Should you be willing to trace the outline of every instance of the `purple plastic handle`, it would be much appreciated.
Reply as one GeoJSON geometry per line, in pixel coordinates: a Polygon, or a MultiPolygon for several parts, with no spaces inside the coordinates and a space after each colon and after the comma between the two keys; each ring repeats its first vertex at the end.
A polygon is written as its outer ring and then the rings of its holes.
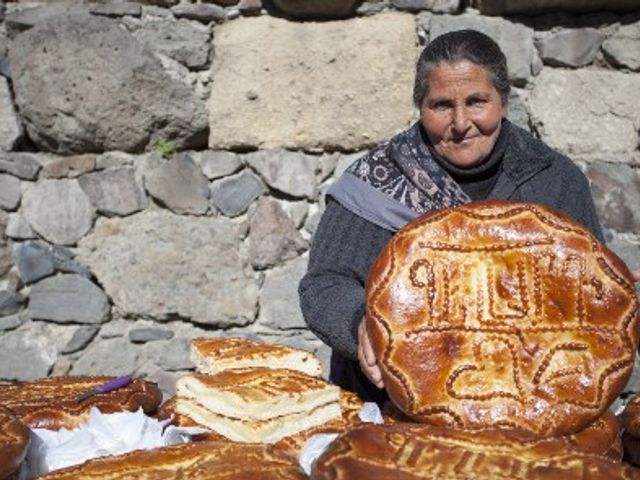
{"type": "Polygon", "coordinates": [[[125,375],[117,378],[109,382],[99,386],[95,388],[95,393],[106,393],[124,386],[128,384],[132,381],[132,375],[125,375]]]}

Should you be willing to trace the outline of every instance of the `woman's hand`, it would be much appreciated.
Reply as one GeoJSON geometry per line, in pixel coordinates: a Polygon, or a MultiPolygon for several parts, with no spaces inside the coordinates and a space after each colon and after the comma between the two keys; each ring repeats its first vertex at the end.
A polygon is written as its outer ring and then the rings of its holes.
{"type": "Polygon", "coordinates": [[[372,348],[367,330],[366,331],[365,319],[363,318],[358,327],[358,359],[362,370],[370,381],[379,388],[382,389],[384,386],[382,379],[381,372],[376,360],[375,355],[372,348]]]}

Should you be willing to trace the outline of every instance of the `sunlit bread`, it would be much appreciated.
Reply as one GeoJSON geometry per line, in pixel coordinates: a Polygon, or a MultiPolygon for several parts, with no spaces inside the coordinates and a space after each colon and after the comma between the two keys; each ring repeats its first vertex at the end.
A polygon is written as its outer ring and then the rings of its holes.
{"type": "Polygon", "coordinates": [[[514,435],[510,432],[499,430],[468,432],[421,424],[398,423],[391,425],[362,425],[351,429],[334,441],[315,463],[312,470],[311,480],[349,480],[354,479],[381,480],[385,479],[420,480],[601,480],[640,479],[640,471],[632,467],[580,449],[572,445],[564,438],[541,438],[527,434],[514,435]]]}
{"type": "MultiPolygon", "coordinates": [[[[29,443],[29,430],[27,426],[19,420],[10,412],[0,406],[0,479],[4,479],[8,477],[16,471],[25,457],[29,443]]],[[[0,384],[0,389],[4,387],[0,384]]]]}
{"type": "Polygon", "coordinates": [[[638,305],[632,276],[624,263],[579,224],[562,214],[539,205],[501,201],[484,201],[428,214],[403,227],[387,244],[372,267],[367,282],[367,326],[386,388],[392,400],[408,415],[418,421],[459,428],[499,427],[525,430],[542,436],[570,434],[582,430],[603,414],[623,388],[632,371],[638,340],[638,305]]]}
{"type": "Polygon", "coordinates": [[[198,373],[215,374],[228,369],[255,367],[283,368],[297,370],[312,376],[320,376],[322,372],[320,361],[311,353],[301,349],[280,345],[262,343],[242,338],[230,337],[219,337],[215,338],[197,338],[192,341],[191,352],[191,358],[195,365],[198,373]]]}

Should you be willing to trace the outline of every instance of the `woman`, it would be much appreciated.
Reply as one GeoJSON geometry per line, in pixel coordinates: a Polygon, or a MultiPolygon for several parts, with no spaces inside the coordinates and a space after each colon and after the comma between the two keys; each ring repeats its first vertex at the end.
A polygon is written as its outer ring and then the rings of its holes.
{"type": "Polygon", "coordinates": [[[337,385],[356,392],[366,400],[383,401],[385,397],[380,372],[370,346],[363,320],[365,311],[364,283],[370,266],[394,232],[411,220],[424,213],[477,200],[498,198],[539,203],[562,211],[588,228],[599,240],[604,241],[591,196],[587,179],[571,161],[507,120],[507,101],[510,91],[505,55],[490,37],[474,30],[462,30],[439,36],[426,47],[419,58],[414,89],[414,102],[420,110],[420,121],[354,163],[328,191],[326,208],[313,240],[307,275],[301,280],[299,291],[302,311],[309,328],[333,349],[330,378],[337,385]]]}

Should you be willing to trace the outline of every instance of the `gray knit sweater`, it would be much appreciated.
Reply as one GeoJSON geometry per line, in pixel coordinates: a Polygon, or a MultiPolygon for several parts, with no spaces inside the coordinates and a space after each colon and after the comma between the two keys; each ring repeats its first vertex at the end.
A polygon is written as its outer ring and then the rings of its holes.
{"type": "MultiPolygon", "coordinates": [[[[343,356],[357,359],[357,327],[364,314],[364,286],[368,271],[378,254],[394,233],[359,217],[328,196],[327,206],[314,237],[310,253],[308,269],[299,286],[300,301],[303,315],[310,329],[324,342],[343,356]]],[[[487,198],[498,198],[539,203],[562,211],[582,224],[603,242],[603,235],[594,207],[587,179],[571,160],[553,150],[524,130],[514,127],[505,151],[501,170],[495,185],[487,198]]]]}

